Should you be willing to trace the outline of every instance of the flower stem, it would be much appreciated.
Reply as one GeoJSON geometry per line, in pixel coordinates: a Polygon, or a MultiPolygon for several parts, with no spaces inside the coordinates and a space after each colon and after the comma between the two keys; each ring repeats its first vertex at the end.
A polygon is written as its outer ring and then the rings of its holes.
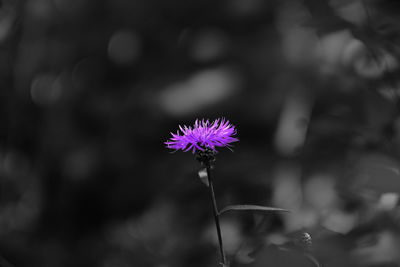
{"type": "Polygon", "coordinates": [[[226,259],[224,251],[222,237],[219,219],[219,214],[216,201],[213,185],[212,180],[211,171],[211,167],[209,162],[207,162],[206,165],[207,175],[209,183],[210,193],[212,201],[214,218],[217,232],[219,245],[221,257],[221,262],[223,267],[227,266],[226,259]]]}

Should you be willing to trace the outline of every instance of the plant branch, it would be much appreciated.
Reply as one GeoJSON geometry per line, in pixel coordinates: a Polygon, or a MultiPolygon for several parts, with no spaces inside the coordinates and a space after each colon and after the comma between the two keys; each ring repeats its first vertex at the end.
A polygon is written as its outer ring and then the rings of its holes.
{"type": "Polygon", "coordinates": [[[215,222],[218,238],[219,245],[221,257],[221,262],[223,266],[227,266],[226,259],[224,251],[222,237],[219,219],[219,212],[217,206],[214,190],[213,185],[211,173],[211,169],[210,162],[207,162],[206,165],[207,174],[209,183],[210,193],[213,207],[213,211],[215,222]]]}

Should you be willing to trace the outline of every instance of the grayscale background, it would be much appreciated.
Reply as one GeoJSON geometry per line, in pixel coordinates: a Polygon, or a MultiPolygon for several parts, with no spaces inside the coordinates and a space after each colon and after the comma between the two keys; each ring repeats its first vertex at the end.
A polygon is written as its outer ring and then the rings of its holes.
{"type": "Polygon", "coordinates": [[[400,189],[400,91],[398,74],[400,54],[400,3],[394,0],[35,0],[1,0],[0,5],[0,267],[218,267],[218,248],[208,190],[197,176],[201,167],[190,152],[172,152],[163,144],[180,125],[192,125],[196,119],[226,117],[237,127],[240,141],[234,144],[233,151],[220,149],[213,172],[218,205],[251,204],[290,209],[290,213],[270,213],[232,212],[221,217],[224,244],[231,266],[267,267],[272,266],[375,267],[400,266],[400,212],[398,204],[400,189]]]}

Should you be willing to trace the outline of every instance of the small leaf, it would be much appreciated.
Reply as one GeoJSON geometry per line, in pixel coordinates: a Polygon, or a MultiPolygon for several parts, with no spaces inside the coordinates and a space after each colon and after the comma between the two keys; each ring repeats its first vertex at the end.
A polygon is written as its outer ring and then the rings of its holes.
{"type": "Polygon", "coordinates": [[[201,169],[198,173],[198,175],[201,181],[207,186],[209,186],[209,184],[207,172],[206,168],[201,169]]]}
{"type": "Polygon", "coordinates": [[[282,209],[280,208],[270,207],[255,205],[231,205],[222,209],[219,213],[219,214],[223,214],[224,212],[231,211],[254,211],[263,212],[278,211],[289,212],[289,210],[282,209]]]}

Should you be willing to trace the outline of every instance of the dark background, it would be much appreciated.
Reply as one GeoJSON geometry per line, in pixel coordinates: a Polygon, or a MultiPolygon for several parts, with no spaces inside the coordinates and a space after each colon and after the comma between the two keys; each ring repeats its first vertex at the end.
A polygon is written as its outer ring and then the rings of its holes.
{"type": "Polygon", "coordinates": [[[400,51],[400,5],[398,1],[320,0],[202,0],[197,1],[175,0],[2,0],[0,7],[0,266],[30,267],[79,266],[113,267],[142,266],[166,267],[185,266],[218,266],[218,251],[207,187],[196,177],[201,167],[190,152],[170,153],[163,143],[183,124],[191,125],[195,119],[226,117],[237,127],[240,142],[234,144],[234,153],[221,148],[214,171],[217,199],[220,207],[232,204],[257,204],[291,209],[291,214],[271,213],[266,214],[232,213],[221,217],[226,252],[233,266],[316,266],[318,262],[323,266],[400,266],[399,209],[397,202],[400,185],[399,157],[400,153],[399,81],[398,70],[400,51]],[[311,234],[313,246],[307,247],[302,238],[304,231],[311,234]]]}

